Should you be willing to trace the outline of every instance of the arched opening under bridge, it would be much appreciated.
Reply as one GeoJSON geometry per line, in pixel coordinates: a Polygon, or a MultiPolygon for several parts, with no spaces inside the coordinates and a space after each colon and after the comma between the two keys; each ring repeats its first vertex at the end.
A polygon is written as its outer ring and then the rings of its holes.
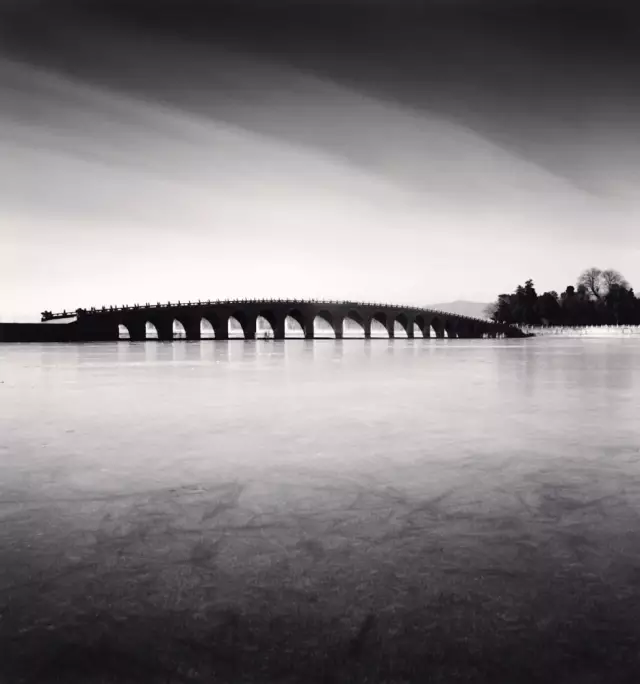
{"type": "Polygon", "coordinates": [[[207,318],[202,318],[200,322],[201,339],[215,339],[215,334],[213,326],[211,322],[207,318]]]}
{"type": "Polygon", "coordinates": [[[256,339],[273,339],[275,336],[275,322],[271,314],[267,313],[260,313],[256,319],[256,339]]]}
{"type": "Polygon", "coordinates": [[[413,333],[413,337],[416,338],[422,338],[424,337],[423,332],[419,324],[415,322],[412,325],[413,333]]]}
{"type": "Polygon", "coordinates": [[[389,336],[387,328],[387,320],[385,314],[375,314],[371,320],[371,338],[388,338],[389,336]]]}
{"type": "Polygon", "coordinates": [[[130,340],[130,334],[129,330],[126,325],[122,324],[118,324],[118,339],[123,340],[130,340]]]}
{"type": "Polygon", "coordinates": [[[186,331],[183,324],[177,320],[173,320],[173,339],[186,339],[187,337],[186,331]]]}
{"type": "Polygon", "coordinates": [[[394,322],[394,337],[399,338],[408,338],[408,318],[403,314],[399,314],[396,318],[394,322]]]}
{"type": "Polygon", "coordinates": [[[230,316],[228,320],[228,335],[229,339],[245,339],[245,334],[241,319],[241,315],[237,315],[235,316],[230,316]]]}
{"type": "Polygon", "coordinates": [[[314,337],[317,339],[327,338],[328,339],[335,339],[336,335],[333,326],[333,322],[331,314],[328,312],[319,312],[314,319],[314,337]]]}
{"type": "Polygon", "coordinates": [[[302,315],[299,311],[296,310],[289,312],[285,319],[285,338],[302,339],[305,337],[305,333],[303,325],[304,319],[302,315]]]}
{"type": "Polygon", "coordinates": [[[356,311],[349,311],[343,320],[343,325],[342,330],[343,338],[365,338],[365,333],[364,322],[362,316],[356,311]]]}
{"type": "Polygon", "coordinates": [[[158,332],[156,327],[151,321],[145,321],[145,327],[146,339],[150,340],[151,339],[158,339],[158,332]]]}

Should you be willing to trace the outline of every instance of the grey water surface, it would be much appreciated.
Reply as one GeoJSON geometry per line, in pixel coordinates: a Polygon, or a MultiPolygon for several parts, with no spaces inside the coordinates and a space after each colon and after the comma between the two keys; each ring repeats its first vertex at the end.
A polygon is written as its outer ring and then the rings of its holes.
{"type": "Polygon", "coordinates": [[[379,682],[606,683],[640,681],[640,339],[537,339],[521,340],[385,340],[132,343],[71,345],[0,345],[0,682],[21,682],[379,682]]]}

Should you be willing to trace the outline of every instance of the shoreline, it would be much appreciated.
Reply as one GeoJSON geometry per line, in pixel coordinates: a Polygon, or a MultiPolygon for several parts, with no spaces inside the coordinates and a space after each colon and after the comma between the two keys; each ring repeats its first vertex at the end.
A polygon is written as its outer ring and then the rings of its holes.
{"type": "Polygon", "coordinates": [[[640,326],[624,326],[578,326],[574,327],[564,326],[522,326],[520,329],[525,333],[532,333],[537,337],[551,336],[566,337],[590,337],[605,338],[640,337],[640,326]]]}

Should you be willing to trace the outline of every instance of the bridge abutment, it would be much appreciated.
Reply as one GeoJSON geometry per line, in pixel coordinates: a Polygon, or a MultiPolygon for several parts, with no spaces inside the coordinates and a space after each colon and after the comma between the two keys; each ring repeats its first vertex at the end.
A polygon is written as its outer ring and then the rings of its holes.
{"type": "Polygon", "coordinates": [[[74,335],[71,339],[75,339],[78,341],[116,341],[120,340],[119,325],[117,321],[110,318],[100,321],[92,321],[81,317],[74,325],[74,335]]]}

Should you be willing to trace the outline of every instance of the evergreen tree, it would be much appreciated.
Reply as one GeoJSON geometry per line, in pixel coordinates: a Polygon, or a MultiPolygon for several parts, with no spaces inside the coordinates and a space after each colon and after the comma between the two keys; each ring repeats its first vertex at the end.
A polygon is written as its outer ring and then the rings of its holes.
{"type": "Polygon", "coordinates": [[[495,302],[486,309],[493,321],[505,323],[524,325],[559,325],[574,326],[597,325],[640,325],[640,302],[624,277],[614,269],[601,270],[596,268],[591,268],[583,271],[578,280],[577,288],[569,284],[559,297],[556,291],[550,291],[538,296],[531,278],[522,285],[518,285],[512,294],[501,294],[495,302]]]}

